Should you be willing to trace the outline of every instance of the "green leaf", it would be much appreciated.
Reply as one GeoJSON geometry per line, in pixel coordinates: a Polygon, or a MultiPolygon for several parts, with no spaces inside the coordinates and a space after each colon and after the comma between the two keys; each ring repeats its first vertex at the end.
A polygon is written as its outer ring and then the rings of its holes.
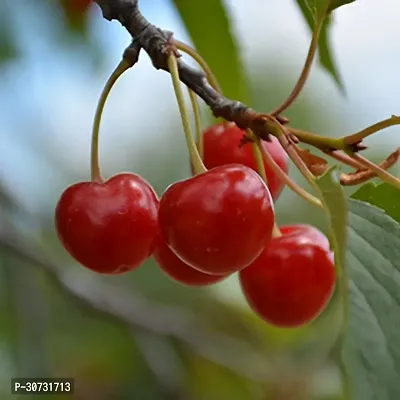
{"type": "Polygon", "coordinates": [[[350,280],[350,315],[348,331],[342,352],[342,359],[351,382],[353,393],[352,398],[366,400],[392,400],[400,398],[400,387],[399,383],[400,369],[400,337],[399,333],[400,321],[400,225],[381,210],[366,203],[356,200],[349,200],[349,220],[348,224],[349,238],[349,245],[347,255],[347,264],[350,280]]]}
{"type": "MultiPolygon", "coordinates": [[[[344,86],[337,67],[333,56],[331,51],[331,47],[329,34],[329,30],[331,22],[332,17],[326,17],[323,24],[320,35],[319,40],[318,46],[319,56],[319,61],[322,67],[332,76],[336,83],[343,92],[344,90],[344,86]]],[[[315,17],[316,8],[309,5],[309,3],[315,3],[315,1],[305,0],[297,0],[297,3],[311,31],[312,31],[314,26],[315,21],[315,17]]]]}
{"type": "Polygon", "coordinates": [[[347,203],[342,186],[340,185],[339,174],[339,170],[337,167],[333,167],[315,181],[321,193],[322,200],[328,215],[330,228],[331,240],[335,253],[335,265],[339,272],[345,267],[345,254],[347,243],[347,233],[346,229],[347,221],[347,203]]]}
{"type": "Polygon", "coordinates": [[[319,48],[318,46],[319,54],[319,60],[322,66],[326,71],[330,73],[333,78],[341,91],[344,92],[345,90],[344,85],[334,58],[331,51],[330,46],[330,42],[329,31],[332,20],[332,17],[327,17],[324,22],[321,31],[319,41],[319,48]]]}
{"type": "Polygon", "coordinates": [[[357,0],[330,0],[330,4],[328,10],[328,12],[331,12],[336,9],[344,5],[352,3],[356,1],[357,0]]]}
{"type": "Polygon", "coordinates": [[[346,286],[340,276],[346,279],[345,271],[349,275],[349,315],[345,338],[340,343],[340,357],[350,382],[351,398],[367,400],[390,400],[400,398],[400,387],[397,382],[400,371],[400,337],[397,330],[400,325],[400,225],[381,210],[361,201],[350,199],[346,201],[338,180],[338,171],[334,168],[316,181],[321,193],[324,204],[329,213],[333,246],[335,251],[335,263],[339,274],[336,295],[346,286]],[[346,236],[348,238],[346,255],[344,253],[346,247],[346,236]],[[345,264],[346,269],[341,268],[341,263],[345,264]],[[345,215],[347,207],[349,212],[345,215]],[[347,235],[345,230],[347,223],[347,235]]]}
{"type": "Polygon", "coordinates": [[[225,95],[238,101],[249,102],[249,95],[238,49],[231,31],[230,23],[222,0],[172,0],[176,7],[197,50],[209,65],[219,81],[225,95]]]}
{"type": "MultiPolygon", "coordinates": [[[[331,318],[337,324],[342,324],[347,312],[347,291],[348,289],[346,271],[347,226],[348,209],[347,202],[343,189],[340,183],[339,171],[339,167],[333,167],[315,181],[320,193],[321,200],[328,218],[331,248],[333,249],[335,256],[335,265],[337,277],[335,292],[330,304],[325,312],[328,318],[331,318]]],[[[321,317],[324,319],[324,313],[321,317]]]]}
{"type": "Polygon", "coordinates": [[[398,222],[400,222],[400,191],[396,188],[390,184],[384,183],[378,185],[372,182],[369,182],[357,190],[357,191],[350,196],[354,199],[364,201],[381,209],[385,211],[387,215],[388,215],[398,222]]]}
{"type": "Polygon", "coordinates": [[[303,0],[315,19],[321,19],[325,18],[328,9],[330,4],[330,0],[303,0]]]}

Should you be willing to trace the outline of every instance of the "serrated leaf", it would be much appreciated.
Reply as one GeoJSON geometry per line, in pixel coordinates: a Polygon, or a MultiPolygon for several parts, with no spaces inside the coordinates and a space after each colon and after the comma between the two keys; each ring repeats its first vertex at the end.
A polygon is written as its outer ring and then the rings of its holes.
{"type": "Polygon", "coordinates": [[[219,81],[225,95],[233,99],[245,102],[249,101],[249,94],[246,85],[244,73],[235,39],[232,34],[229,20],[222,0],[172,0],[180,15],[193,42],[196,49],[209,65],[219,81]]]}
{"type": "Polygon", "coordinates": [[[400,374],[400,337],[397,330],[400,325],[400,225],[381,210],[366,203],[351,199],[347,201],[339,194],[337,170],[333,169],[317,181],[326,207],[329,211],[335,251],[346,248],[344,237],[348,237],[346,257],[343,253],[335,258],[336,263],[345,262],[349,280],[349,315],[348,324],[340,352],[341,359],[350,382],[352,393],[350,398],[368,400],[390,400],[400,398],[400,386],[397,379],[400,374]],[[343,214],[345,201],[349,210],[347,218],[347,236],[343,229],[346,218],[343,214]]]}
{"type": "Polygon", "coordinates": [[[349,245],[347,255],[347,263],[350,280],[350,315],[348,331],[342,352],[342,359],[351,382],[353,394],[352,398],[366,400],[392,400],[400,398],[400,387],[398,378],[400,374],[400,337],[397,330],[400,325],[400,225],[381,210],[361,201],[349,199],[349,245]]]}
{"type": "Polygon", "coordinates": [[[331,12],[336,9],[344,5],[346,5],[354,2],[357,0],[330,0],[330,4],[328,10],[328,12],[331,12]]]}
{"type": "Polygon", "coordinates": [[[389,184],[383,183],[378,185],[373,182],[368,182],[350,196],[354,199],[363,201],[375,206],[385,211],[387,215],[388,215],[398,222],[400,222],[400,190],[389,184]]]}
{"type": "MultiPolygon", "coordinates": [[[[336,65],[334,58],[332,54],[331,49],[329,34],[329,30],[331,22],[331,17],[326,17],[322,26],[318,45],[319,57],[319,61],[321,65],[333,78],[341,91],[344,91],[344,86],[336,65]]],[[[299,7],[311,31],[312,31],[315,23],[314,15],[310,6],[306,0],[296,0],[299,7]]]]}

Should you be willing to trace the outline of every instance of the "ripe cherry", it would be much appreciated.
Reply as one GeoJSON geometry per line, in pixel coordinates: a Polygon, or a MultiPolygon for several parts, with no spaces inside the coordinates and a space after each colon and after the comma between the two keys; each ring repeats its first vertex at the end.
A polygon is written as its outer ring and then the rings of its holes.
{"type": "Polygon", "coordinates": [[[242,290],[249,305],[262,319],[274,325],[282,327],[296,327],[309,322],[318,316],[330,299],[335,285],[335,273],[333,255],[329,248],[329,241],[323,234],[313,227],[305,225],[293,225],[280,228],[283,236],[272,239],[258,258],[250,265],[238,273],[242,290]]]}
{"type": "Polygon", "coordinates": [[[319,230],[315,227],[310,225],[302,224],[293,224],[291,225],[284,225],[279,227],[280,233],[281,231],[282,236],[286,236],[290,234],[298,236],[297,240],[303,243],[311,243],[319,245],[325,249],[330,250],[330,244],[328,238],[319,230]]]}
{"type": "Polygon", "coordinates": [[[81,16],[86,13],[86,12],[89,8],[89,7],[93,2],[93,0],[61,0],[61,2],[62,6],[67,14],[73,16],[81,16]]]}
{"type": "Polygon", "coordinates": [[[204,273],[191,267],[174,254],[160,234],[160,236],[156,248],[153,254],[153,257],[161,269],[168,277],[177,282],[187,286],[207,286],[221,281],[227,277],[227,275],[213,275],[204,273]]]}
{"type": "MultiPolygon", "coordinates": [[[[239,128],[233,123],[228,123],[224,124],[220,123],[212,126],[203,132],[203,140],[204,152],[203,159],[205,166],[209,169],[226,164],[234,163],[243,164],[256,171],[257,169],[252,148],[250,142],[241,146],[241,140],[245,132],[239,128]]],[[[284,172],[288,173],[288,156],[276,138],[272,136],[270,142],[263,141],[262,144],[264,148],[271,156],[284,172]]],[[[268,185],[272,197],[275,201],[282,191],[284,184],[275,174],[265,162],[264,163],[268,185]]]]}
{"type": "Polygon", "coordinates": [[[161,229],[165,239],[169,246],[179,258],[192,267],[209,274],[228,274],[243,268],[256,259],[271,238],[274,221],[274,210],[271,196],[267,187],[257,173],[245,166],[237,164],[232,164],[218,167],[188,179],[172,184],[164,193],[160,201],[159,218],[161,229]]]}
{"type": "Polygon", "coordinates": [[[57,204],[55,218],[57,233],[66,250],[80,263],[91,270],[101,273],[117,274],[129,271],[137,267],[152,254],[156,243],[158,231],[158,200],[154,191],[148,183],[139,176],[127,173],[114,176],[104,183],[92,182],[81,182],[68,187],[62,194],[57,204]]]}

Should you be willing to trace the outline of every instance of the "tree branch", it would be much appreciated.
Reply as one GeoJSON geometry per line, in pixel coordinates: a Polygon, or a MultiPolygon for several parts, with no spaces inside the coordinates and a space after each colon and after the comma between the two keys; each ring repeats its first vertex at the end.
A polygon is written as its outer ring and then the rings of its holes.
{"type": "MultiPolygon", "coordinates": [[[[118,20],[126,29],[134,39],[135,45],[143,48],[149,56],[155,68],[163,70],[168,72],[167,57],[173,51],[178,57],[178,67],[180,79],[183,83],[199,96],[211,109],[215,117],[221,117],[229,121],[235,122],[240,128],[244,129],[248,128],[253,130],[260,138],[268,139],[269,133],[266,114],[259,113],[241,102],[232,100],[222,95],[212,87],[208,81],[205,73],[189,66],[180,59],[180,55],[173,44],[171,32],[163,30],[155,26],[145,19],[139,9],[138,0],[95,0],[101,8],[104,17],[108,20],[118,20]]],[[[276,118],[283,124],[288,122],[287,118],[281,117],[276,118]]]]}

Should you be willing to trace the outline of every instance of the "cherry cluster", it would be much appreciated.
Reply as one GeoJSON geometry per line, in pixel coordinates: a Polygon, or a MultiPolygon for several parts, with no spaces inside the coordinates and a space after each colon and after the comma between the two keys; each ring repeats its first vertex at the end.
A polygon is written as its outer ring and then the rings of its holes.
{"type": "MultiPolygon", "coordinates": [[[[281,192],[284,184],[264,162],[267,185],[258,172],[251,144],[242,141],[245,132],[232,123],[223,122],[214,125],[203,132],[203,161],[207,171],[170,185],[159,199],[151,186],[140,176],[130,173],[121,173],[106,181],[98,180],[77,183],[65,189],[58,202],[55,215],[57,233],[66,250],[82,265],[96,272],[106,274],[121,274],[137,268],[148,258],[152,256],[162,271],[174,281],[191,286],[203,286],[217,283],[237,272],[243,293],[250,307],[265,321],[276,326],[293,327],[312,321],[327,304],[333,292],[336,280],[333,257],[328,239],[314,227],[305,225],[275,226],[274,204],[281,192]]],[[[283,171],[288,172],[288,156],[276,138],[272,137],[261,144],[283,171]]]]}

